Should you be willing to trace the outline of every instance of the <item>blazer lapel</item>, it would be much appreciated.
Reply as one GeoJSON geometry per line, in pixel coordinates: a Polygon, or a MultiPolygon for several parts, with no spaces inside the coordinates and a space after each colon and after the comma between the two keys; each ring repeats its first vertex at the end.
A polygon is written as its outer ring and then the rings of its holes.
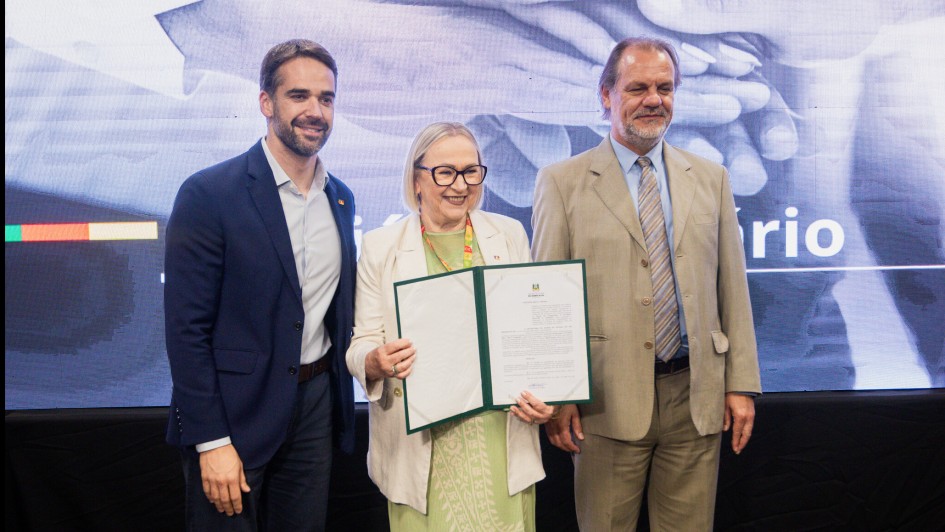
{"type": "Polygon", "coordinates": [[[487,218],[478,211],[474,211],[470,213],[470,218],[483,259],[486,265],[499,264],[504,264],[510,262],[510,256],[508,248],[507,241],[494,225],[489,222],[487,218]]]}
{"type": "MultiPolygon", "coordinates": [[[[420,220],[418,215],[412,213],[404,226],[404,230],[400,237],[396,251],[396,260],[395,281],[407,280],[427,275],[427,265],[423,239],[420,233],[420,220]]],[[[511,259],[506,240],[494,225],[478,211],[474,211],[469,214],[478,244],[486,265],[508,263],[511,259]]]]}
{"type": "Polygon", "coordinates": [[[301,287],[295,263],[292,246],[282,205],[272,172],[265,155],[260,141],[248,153],[248,172],[247,187],[270,237],[283,268],[301,304],[301,287]]]}
{"type": "Polygon", "coordinates": [[[622,170],[610,142],[609,136],[606,136],[592,154],[592,160],[589,168],[592,178],[592,186],[596,191],[601,200],[626,229],[639,245],[645,248],[645,242],[637,211],[633,204],[622,170]]]}
{"type": "MultiPolygon", "coordinates": [[[[325,190],[326,196],[338,230],[340,238],[342,257],[355,257],[354,246],[354,231],[353,222],[354,216],[350,211],[354,206],[345,204],[344,199],[339,196],[334,177],[329,172],[327,179],[325,190]]],[[[342,260],[343,271],[349,263],[347,260],[342,260]]]]}
{"type": "Polygon", "coordinates": [[[400,238],[396,250],[395,281],[401,281],[426,276],[427,272],[426,259],[420,229],[420,220],[418,215],[410,214],[400,238]]]}
{"type": "Polygon", "coordinates": [[[694,182],[696,178],[691,171],[691,166],[688,162],[675,148],[664,142],[663,146],[664,162],[665,163],[673,213],[673,250],[678,249],[690,217],[693,202],[696,188],[694,182]]]}

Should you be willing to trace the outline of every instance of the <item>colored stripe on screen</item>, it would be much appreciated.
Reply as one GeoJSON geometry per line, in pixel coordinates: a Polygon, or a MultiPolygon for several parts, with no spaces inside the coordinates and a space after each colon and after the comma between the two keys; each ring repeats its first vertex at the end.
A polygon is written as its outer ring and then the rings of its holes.
{"type": "Polygon", "coordinates": [[[156,240],[158,236],[158,229],[157,222],[121,222],[87,223],[43,224],[5,225],[5,242],[43,242],[66,241],[100,241],[123,240],[156,240]]]}

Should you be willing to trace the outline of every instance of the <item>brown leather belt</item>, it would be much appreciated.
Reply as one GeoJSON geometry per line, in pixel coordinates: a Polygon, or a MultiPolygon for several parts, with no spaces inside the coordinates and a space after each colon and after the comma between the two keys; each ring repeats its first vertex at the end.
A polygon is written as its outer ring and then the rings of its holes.
{"type": "Polygon", "coordinates": [[[676,373],[685,369],[689,368],[690,361],[688,356],[682,357],[678,357],[673,358],[666,362],[659,360],[656,361],[655,368],[655,375],[668,375],[676,373]]]}
{"type": "Polygon", "coordinates": [[[329,370],[330,364],[330,356],[324,356],[318,360],[309,364],[300,366],[298,374],[298,383],[304,383],[321,374],[329,370]]]}

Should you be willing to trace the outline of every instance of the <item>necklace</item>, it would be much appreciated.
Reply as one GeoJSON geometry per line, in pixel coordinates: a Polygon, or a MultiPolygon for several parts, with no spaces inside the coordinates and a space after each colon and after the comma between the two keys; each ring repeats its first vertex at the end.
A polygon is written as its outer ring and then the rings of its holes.
{"type": "MultiPolygon", "coordinates": [[[[473,228],[469,217],[467,214],[465,228],[463,258],[463,269],[472,267],[472,246],[473,228]]],[[[438,253],[426,233],[425,225],[421,221],[421,233],[426,243],[437,258],[448,272],[453,270],[438,253]]]]}

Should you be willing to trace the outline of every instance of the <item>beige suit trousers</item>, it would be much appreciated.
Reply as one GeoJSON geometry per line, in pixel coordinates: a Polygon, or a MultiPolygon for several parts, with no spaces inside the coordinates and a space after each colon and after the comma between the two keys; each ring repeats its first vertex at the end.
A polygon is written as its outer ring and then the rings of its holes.
{"type": "Polygon", "coordinates": [[[654,531],[707,531],[712,529],[713,523],[721,437],[720,433],[703,436],[699,434],[691,419],[689,400],[689,370],[656,378],[654,407],[649,432],[639,441],[621,441],[588,433],[580,444],[581,453],[575,455],[575,499],[580,529],[585,532],[620,531],[636,531],[644,491],[649,476],[647,495],[650,528],[654,531]]]}

